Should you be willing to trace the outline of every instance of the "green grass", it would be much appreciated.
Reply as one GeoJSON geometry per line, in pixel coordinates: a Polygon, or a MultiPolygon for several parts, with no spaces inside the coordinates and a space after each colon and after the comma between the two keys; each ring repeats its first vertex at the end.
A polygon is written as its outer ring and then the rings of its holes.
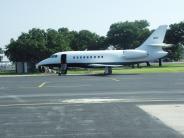
{"type": "Polygon", "coordinates": [[[68,70],[68,72],[66,73],[71,74],[94,74],[103,73],[104,71],[104,69],[97,69],[93,68],[95,69],[76,69],[68,70]]]}
{"type": "Polygon", "coordinates": [[[17,73],[14,71],[0,71],[0,75],[25,75],[25,74],[29,75],[38,74],[42,74],[40,72],[36,72],[28,73],[22,74],[24,73],[17,73]]]}
{"type": "Polygon", "coordinates": [[[0,75],[15,75],[17,73],[14,71],[0,71],[0,75]]]}
{"type": "MultiPolygon", "coordinates": [[[[180,72],[184,72],[184,64],[180,63],[181,64],[163,64],[163,66],[162,67],[158,67],[158,64],[152,65],[151,67],[143,66],[140,68],[123,67],[121,68],[113,68],[113,74],[135,74],[152,73],[169,73],[180,72]]],[[[105,71],[102,69],[89,69],[91,70],[83,69],[79,69],[77,70],[70,70],[69,69],[68,74],[95,74],[102,73],[105,71]]]]}
{"type": "MultiPolygon", "coordinates": [[[[143,66],[141,66],[141,68],[121,67],[123,68],[113,68],[113,74],[135,74],[152,73],[171,73],[180,72],[184,72],[184,64],[180,63],[179,64],[173,63],[171,64],[163,63],[163,65],[162,67],[158,67],[158,64],[152,64],[151,67],[143,66]]],[[[94,68],[96,69],[76,69],[68,70],[68,74],[103,74],[104,70],[105,69],[98,69],[94,68]]],[[[8,71],[4,72],[0,72],[0,75],[18,75],[14,72],[16,71],[8,71]]],[[[33,72],[35,73],[27,73],[30,74],[41,74],[37,72],[33,72]]],[[[22,75],[21,73],[20,75],[22,75]]]]}

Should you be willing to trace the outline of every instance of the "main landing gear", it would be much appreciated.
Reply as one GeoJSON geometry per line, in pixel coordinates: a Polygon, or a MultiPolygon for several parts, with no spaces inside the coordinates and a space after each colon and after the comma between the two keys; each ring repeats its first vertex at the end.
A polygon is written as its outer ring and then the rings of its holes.
{"type": "Polygon", "coordinates": [[[59,69],[59,73],[58,74],[59,76],[64,75],[68,74],[67,73],[67,64],[61,64],[61,67],[59,69]]]}
{"type": "Polygon", "coordinates": [[[112,67],[105,67],[104,71],[104,75],[111,75],[112,73],[112,67]]]}

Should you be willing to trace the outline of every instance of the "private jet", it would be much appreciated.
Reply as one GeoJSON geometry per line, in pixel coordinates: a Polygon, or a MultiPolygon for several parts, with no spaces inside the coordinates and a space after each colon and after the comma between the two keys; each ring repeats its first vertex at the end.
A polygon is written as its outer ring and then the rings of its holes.
{"type": "Polygon", "coordinates": [[[112,68],[115,67],[120,67],[124,65],[142,63],[153,61],[162,58],[167,55],[167,52],[163,51],[162,47],[168,47],[171,45],[163,43],[167,28],[167,25],[162,25],[157,28],[139,47],[135,49],[121,50],[106,50],[84,51],[71,51],[59,52],[52,55],[48,58],[39,62],[36,66],[39,70],[42,66],[46,66],[50,68],[57,67],[59,68],[59,75],[63,74],[67,74],[67,69],[76,67],[83,68],[104,68],[104,74],[108,75],[113,73],[112,72],[112,68]]]}

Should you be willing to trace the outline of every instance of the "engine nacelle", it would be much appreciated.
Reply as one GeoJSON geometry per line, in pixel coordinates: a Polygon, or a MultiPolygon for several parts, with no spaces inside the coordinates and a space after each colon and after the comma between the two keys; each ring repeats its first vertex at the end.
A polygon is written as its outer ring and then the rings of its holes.
{"type": "Polygon", "coordinates": [[[124,50],[123,53],[123,57],[126,59],[131,59],[144,58],[149,55],[148,54],[146,51],[140,50],[124,50]]]}

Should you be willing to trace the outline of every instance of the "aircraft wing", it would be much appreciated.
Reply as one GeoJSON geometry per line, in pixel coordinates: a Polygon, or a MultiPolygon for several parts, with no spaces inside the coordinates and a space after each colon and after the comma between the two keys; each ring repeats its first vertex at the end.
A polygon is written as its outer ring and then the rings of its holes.
{"type": "Polygon", "coordinates": [[[116,65],[104,64],[90,64],[87,66],[96,67],[121,67],[123,65],[116,65]]]}

